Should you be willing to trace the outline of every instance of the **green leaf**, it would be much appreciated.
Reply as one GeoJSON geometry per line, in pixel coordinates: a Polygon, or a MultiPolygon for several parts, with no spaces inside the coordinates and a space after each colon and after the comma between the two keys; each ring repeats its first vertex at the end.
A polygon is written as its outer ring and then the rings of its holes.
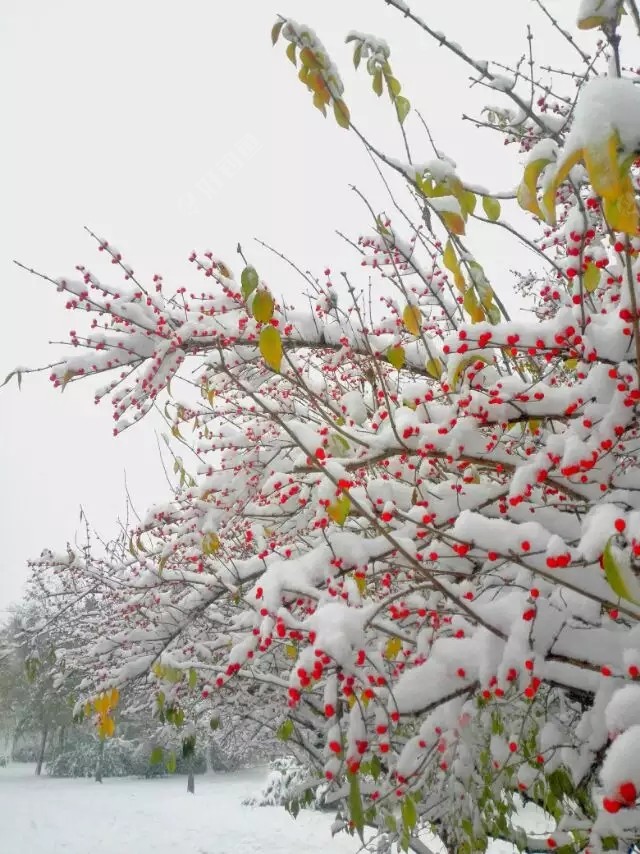
{"type": "Polygon", "coordinates": [[[253,266],[246,266],[242,272],[241,277],[241,291],[245,301],[255,289],[258,287],[259,279],[257,272],[253,266]]]}
{"type": "Polygon", "coordinates": [[[362,46],[363,48],[361,41],[355,46],[353,57],[354,66],[357,70],[361,61],[362,53],[362,46]]]}
{"type": "Polygon", "coordinates": [[[379,97],[382,95],[383,87],[383,80],[382,71],[378,68],[373,75],[372,86],[373,90],[379,97]]]}
{"type": "Polygon", "coordinates": [[[345,129],[349,129],[350,125],[350,115],[348,107],[342,99],[338,99],[333,101],[334,116],[338,125],[345,129]]]}
{"type": "Polygon", "coordinates": [[[190,689],[192,690],[196,687],[197,683],[197,672],[194,668],[190,668],[188,676],[188,684],[190,689]]]}
{"type": "Polygon", "coordinates": [[[616,537],[612,536],[608,541],[604,549],[602,561],[606,579],[613,591],[621,598],[640,605],[640,584],[631,567],[629,558],[622,550],[616,546],[616,537]]]}
{"type": "Polygon", "coordinates": [[[484,196],[482,202],[484,210],[489,220],[496,221],[499,219],[501,212],[501,206],[499,201],[488,196],[484,196]]]}
{"type": "Polygon", "coordinates": [[[163,760],[164,756],[164,749],[160,746],[155,746],[151,752],[149,761],[151,766],[155,766],[161,764],[163,760]]]}
{"type": "Polygon", "coordinates": [[[401,88],[401,84],[397,79],[392,76],[387,76],[386,79],[387,85],[390,95],[394,98],[400,95],[401,88]]]}
{"type": "Polygon", "coordinates": [[[271,33],[272,46],[276,44],[280,35],[281,30],[284,24],[284,21],[279,21],[274,24],[271,33]]]}
{"type": "Polygon", "coordinates": [[[165,765],[167,772],[171,774],[175,773],[176,767],[176,756],[174,752],[170,752],[167,757],[165,765]]]}
{"type": "Polygon", "coordinates": [[[278,729],[276,733],[277,738],[282,741],[287,741],[293,735],[294,729],[294,725],[292,720],[287,718],[282,723],[278,729]]]}
{"type": "Polygon", "coordinates": [[[401,804],[401,813],[404,827],[409,832],[417,825],[417,812],[415,803],[411,795],[407,793],[401,804]]]}
{"type": "Polygon", "coordinates": [[[298,65],[297,64],[296,55],[296,46],[294,42],[292,42],[287,46],[286,53],[287,56],[294,66],[298,65]]]}
{"type": "Polygon", "coordinates": [[[398,370],[401,370],[405,363],[405,352],[404,347],[400,346],[389,347],[387,354],[387,359],[392,366],[398,370]]]}
{"type": "Polygon", "coordinates": [[[380,775],[382,769],[380,761],[377,755],[375,753],[370,763],[370,772],[372,777],[374,781],[377,781],[380,775]]]}
{"type": "Polygon", "coordinates": [[[474,193],[470,191],[466,190],[461,194],[463,195],[459,199],[463,212],[469,215],[473,214],[475,210],[477,199],[474,193]]]}
{"type": "Polygon", "coordinates": [[[331,519],[339,525],[343,526],[349,514],[351,507],[351,503],[348,495],[344,493],[327,507],[327,513],[331,519]]]}
{"type": "Polygon", "coordinates": [[[364,813],[361,795],[360,791],[359,778],[357,773],[348,772],[347,776],[349,781],[349,808],[350,818],[357,832],[361,842],[364,842],[363,834],[364,824],[364,813]]]}
{"type": "Polygon", "coordinates": [[[398,96],[395,100],[396,111],[397,113],[398,119],[401,125],[403,124],[407,116],[410,111],[410,103],[408,99],[403,96],[398,96]]]}
{"type": "Polygon", "coordinates": [[[210,720],[209,724],[211,731],[215,731],[220,728],[220,719],[217,717],[212,717],[210,720]]]}

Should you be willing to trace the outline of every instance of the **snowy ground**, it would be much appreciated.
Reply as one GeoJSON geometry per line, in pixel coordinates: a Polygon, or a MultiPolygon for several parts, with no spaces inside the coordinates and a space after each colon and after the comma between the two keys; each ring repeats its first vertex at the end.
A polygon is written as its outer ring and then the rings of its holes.
{"type": "Polygon", "coordinates": [[[330,817],[306,811],[295,821],[281,808],[242,806],[242,799],[260,789],[266,773],[250,772],[196,778],[196,796],[186,794],[186,781],[183,777],[154,780],[108,779],[101,785],[86,779],[53,779],[46,776],[36,779],[32,765],[14,765],[0,770],[0,851],[4,854],[167,854],[323,854],[354,854],[358,849],[356,842],[347,837],[330,840],[330,817]]]}
{"type": "MultiPolygon", "coordinates": [[[[154,780],[108,779],[101,785],[86,779],[54,779],[44,776],[37,778],[32,765],[14,765],[0,769],[0,851],[4,854],[295,854],[354,854],[359,848],[358,841],[341,834],[331,841],[329,816],[303,810],[295,821],[281,808],[243,806],[242,799],[261,790],[267,772],[257,771],[196,777],[196,796],[186,794],[186,778],[178,777],[154,780]]],[[[497,846],[490,848],[496,854],[513,850],[508,846],[497,846]]]]}

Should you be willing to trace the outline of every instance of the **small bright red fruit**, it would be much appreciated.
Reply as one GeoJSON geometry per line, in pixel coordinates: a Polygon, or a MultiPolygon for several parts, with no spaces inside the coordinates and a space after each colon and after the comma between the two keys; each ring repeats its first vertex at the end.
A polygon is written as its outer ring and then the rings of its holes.
{"type": "Polygon", "coordinates": [[[627,781],[620,784],[618,791],[620,799],[625,805],[630,806],[636,803],[637,793],[636,787],[633,782],[627,781]]]}
{"type": "Polygon", "coordinates": [[[603,806],[606,811],[610,813],[617,813],[620,809],[622,805],[620,801],[612,798],[605,797],[603,800],[603,806]]]}

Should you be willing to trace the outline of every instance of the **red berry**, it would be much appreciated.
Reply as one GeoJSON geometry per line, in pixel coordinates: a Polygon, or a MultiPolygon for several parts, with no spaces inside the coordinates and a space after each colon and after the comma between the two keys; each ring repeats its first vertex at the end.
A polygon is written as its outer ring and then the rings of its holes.
{"type": "Polygon", "coordinates": [[[603,806],[606,811],[610,813],[617,813],[620,809],[622,805],[618,800],[611,798],[605,797],[603,800],[603,806]]]}
{"type": "Polygon", "coordinates": [[[634,804],[637,798],[637,792],[636,787],[632,781],[626,781],[620,785],[618,791],[620,799],[625,805],[630,806],[634,804]]]}

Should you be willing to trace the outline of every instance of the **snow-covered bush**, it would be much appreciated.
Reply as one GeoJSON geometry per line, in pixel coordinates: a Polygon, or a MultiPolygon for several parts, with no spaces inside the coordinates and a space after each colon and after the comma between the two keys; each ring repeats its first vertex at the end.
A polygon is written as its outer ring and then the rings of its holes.
{"type": "Polygon", "coordinates": [[[244,801],[247,805],[256,806],[284,806],[295,815],[302,805],[317,809],[322,807],[322,795],[328,784],[318,787],[318,780],[314,779],[307,766],[291,756],[277,758],[270,763],[267,780],[259,794],[248,798],[244,801]]]}
{"type": "MultiPolygon", "coordinates": [[[[102,777],[120,777],[127,776],[150,777],[165,776],[170,773],[185,774],[189,773],[188,762],[180,755],[176,756],[156,754],[157,762],[152,751],[145,745],[118,738],[113,738],[105,741],[102,763],[102,777]]],[[[70,746],[54,755],[46,766],[47,774],[56,777],[91,777],[95,775],[99,756],[99,741],[95,739],[78,739],[70,746]]],[[[206,773],[206,759],[203,753],[197,752],[192,759],[192,771],[196,774],[206,773]]]]}
{"type": "Polygon", "coordinates": [[[70,340],[77,353],[51,366],[54,387],[105,373],[97,400],[111,396],[117,434],[139,422],[156,405],[199,461],[192,468],[175,454],[176,492],[107,553],[49,553],[33,564],[36,575],[57,578],[60,612],[85,589],[100,600],[91,627],[94,642],[71,657],[86,676],[79,689],[92,698],[133,682],[154,693],[156,717],[196,727],[208,709],[296,746],[340,808],[346,828],[361,835],[368,824],[400,848],[420,850],[417,834],[427,825],[457,854],[483,851],[493,836],[529,851],[624,851],[640,837],[640,708],[634,699],[640,677],[640,473],[638,461],[640,383],[638,158],[640,150],[640,85],[631,63],[640,17],[633,0],[585,0],[577,5],[580,29],[601,28],[603,40],[591,50],[547,14],[568,51],[565,69],[537,71],[534,58],[509,70],[469,54],[401,0],[384,1],[428,39],[457,55],[499,102],[478,121],[503,135],[524,173],[517,191],[491,191],[465,179],[444,152],[426,152],[424,129],[393,72],[387,43],[359,32],[347,37],[377,96],[387,94],[402,146],[400,157],[383,153],[351,116],[339,72],[312,29],[285,18],[276,22],[272,40],[284,40],[316,107],[362,140],[387,183],[393,218],[362,197],[369,227],[352,240],[359,266],[349,274],[314,276],[290,262],[281,271],[308,291],[295,307],[278,300],[250,258],[239,275],[212,252],[190,255],[199,283],[170,294],[161,276],[142,282],[112,244],[95,240],[122,280],[108,281],[84,265],[77,276],[50,280],[81,319],[70,340]],[[478,221],[531,250],[534,270],[490,281],[475,250],[478,221]],[[528,836],[513,819],[521,796],[543,808],[555,820],[554,832],[528,836]],[[510,317],[504,292],[518,290],[530,313],[510,317]]]}
{"type": "MultiPolygon", "coordinates": [[[[99,740],[95,739],[89,739],[77,740],[73,745],[57,753],[46,765],[46,772],[52,777],[93,777],[96,773],[99,756],[99,740]]],[[[102,777],[122,777],[134,774],[134,756],[135,745],[118,738],[114,738],[105,742],[102,763],[102,777]]]]}

